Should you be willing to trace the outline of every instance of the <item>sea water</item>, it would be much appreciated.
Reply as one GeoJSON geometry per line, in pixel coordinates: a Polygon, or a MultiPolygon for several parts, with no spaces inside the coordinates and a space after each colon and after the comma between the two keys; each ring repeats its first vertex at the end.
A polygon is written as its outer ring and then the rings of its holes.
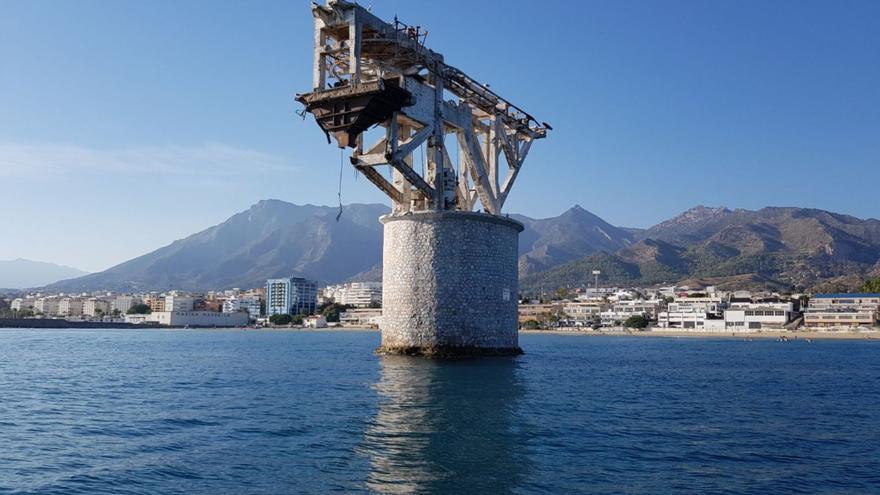
{"type": "Polygon", "coordinates": [[[523,357],[446,361],[374,356],[379,333],[215,330],[0,330],[0,493],[81,494],[470,493],[880,493],[880,343],[861,341],[803,341],[522,335],[523,357]]]}

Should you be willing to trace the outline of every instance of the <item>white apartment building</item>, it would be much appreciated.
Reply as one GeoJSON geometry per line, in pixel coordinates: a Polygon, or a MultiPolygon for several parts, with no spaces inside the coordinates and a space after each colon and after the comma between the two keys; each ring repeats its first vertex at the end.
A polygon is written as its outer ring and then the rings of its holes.
{"type": "Polygon", "coordinates": [[[42,314],[48,316],[55,316],[59,314],[59,299],[55,298],[43,297],[37,299],[34,304],[34,311],[42,314]]]}
{"type": "Polygon", "coordinates": [[[134,306],[142,303],[143,301],[140,297],[127,295],[117,296],[111,303],[111,313],[115,310],[119,310],[119,313],[124,314],[130,309],[134,306]]]}
{"type": "Polygon", "coordinates": [[[323,291],[323,302],[327,302],[331,300],[337,303],[357,308],[368,308],[374,305],[381,304],[382,296],[382,286],[381,282],[353,282],[353,283],[334,285],[325,287],[323,291]]]}
{"type": "Polygon", "coordinates": [[[94,298],[90,298],[83,301],[82,306],[82,314],[91,317],[102,316],[110,314],[111,310],[111,306],[110,302],[102,299],[94,298]]]}
{"type": "Polygon", "coordinates": [[[36,298],[16,298],[11,302],[10,306],[12,310],[18,311],[29,310],[33,310],[36,302],[36,298]]]}
{"type": "Polygon", "coordinates": [[[241,295],[231,297],[224,302],[222,310],[224,313],[247,312],[251,320],[257,320],[260,316],[260,299],[256,296],[245,296],[241,295]]]}
{"type": "Polygon", "coordinates": [[[57,314],[66,317],[78,317],[83,315],[83,299],[66,297],[59,300],[57,314]]]}
{"type": "Polygon", "coordinates": [[[718,296],[706,296],[704,297],[676,297],[673,302],[669,303],[668,308],[668,312],[704,312],[714,317],[722,318],[726,304],[722,298],[718,296]]]}

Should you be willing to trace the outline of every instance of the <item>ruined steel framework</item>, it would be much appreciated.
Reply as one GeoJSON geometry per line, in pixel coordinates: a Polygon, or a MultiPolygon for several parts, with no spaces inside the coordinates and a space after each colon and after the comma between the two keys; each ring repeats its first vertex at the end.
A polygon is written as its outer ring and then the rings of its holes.
{"type": "Polygon", "coordinates": [[[532,116],[444,61],[443,56],[425,47],[426,33],[397,21],[386,23],[356,3],[340,0],[330,0],[324,5],[313,4],[312,11],[315,20],[313,92],[297,96],[328,136],[333,136],[341,148],[353,148],[351,164],[392,199],[394,214],[428,210],[450,210],[473,211],[478,202],[486,213],[499,215],[534,140],[544,138],[551,127],[535,120],[532,116]],[[375,126],[384,127],[384,135],[374,143],[364,143],[364,133],[375,126]],[[424,172],[414,166],[413,153],[426,144],[424,172]],[[377,168],[389,164],[392,173],[386,178],[377,168]]]}

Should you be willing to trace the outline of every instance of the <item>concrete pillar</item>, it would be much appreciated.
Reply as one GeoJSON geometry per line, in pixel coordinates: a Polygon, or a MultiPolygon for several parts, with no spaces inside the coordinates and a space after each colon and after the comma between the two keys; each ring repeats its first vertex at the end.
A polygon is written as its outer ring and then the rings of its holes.
{"type": "Polygon", "coordinates": [[[379,218],[384,225],[383,270],[383,305],[380,353],[435,356],[500,355],[522,354],[518,344],[517,300],[518,292],[518,236],[524,225],[511,219],[480,213],[457,211],[425,211],[396,216],[388,215],[379,218]]]}

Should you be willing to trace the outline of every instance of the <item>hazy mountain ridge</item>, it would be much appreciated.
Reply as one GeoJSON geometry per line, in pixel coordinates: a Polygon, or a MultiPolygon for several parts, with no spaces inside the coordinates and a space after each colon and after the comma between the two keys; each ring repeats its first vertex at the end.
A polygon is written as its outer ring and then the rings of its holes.
{"type": "Polygon", "coordinates": [[[0,260],[0,286],[4,289],[18,289],[38,287],[61,280],[81,276],[89,273],[72,267],[46,262],[35,261],[20,258],[12,260],[0,260]]]}
{"type": "MultiPolygon", "coordinates": [[[[646,230],[616,227],[577,205],[556,217],[538,219],[511,214],[526,227],[519,239],[521,287],[527,291],[585,284],[592,280],[592,269],[601,270],[603,283],[649,284],[708,281],[727,286],[804,287],[855,281],[872,273],[880,275],[880,222],[812,209],[769,207],[757,211],[698,206],[646,230]]],[[[174,288],[195,290],[261,286],[267,277],[300,275],[326,282],[381,279],[382,228],[377,218],[390,210],[384,205],[349,204],[336,222],[337,208],[294,204],[267,199],[215,226],[102,272],[51,285],[52,290],[164,290],[174,288]]]]}

